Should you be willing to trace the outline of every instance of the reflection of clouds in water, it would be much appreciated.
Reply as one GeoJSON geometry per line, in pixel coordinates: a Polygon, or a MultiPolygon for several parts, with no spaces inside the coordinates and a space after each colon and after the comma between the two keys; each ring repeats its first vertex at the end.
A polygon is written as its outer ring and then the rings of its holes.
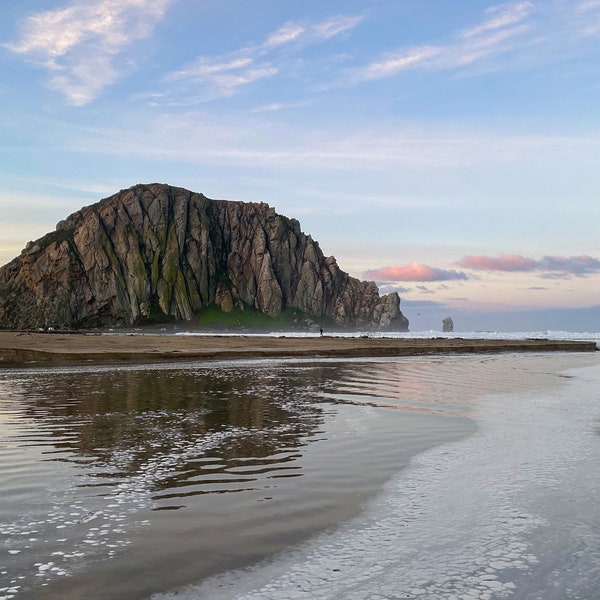
{"type": "MultiPolygon", "coordinates": [[[[598,597],[600,576],[599,537],[588,534],[591,524],[600,522],[600,512],[594,501],[600,490],[598,479],[589,475],[596,472],[600,449],[591,419],[598,413],[595,390],[600,382],[600,368],[579,371],[579,378],[565,387],[542,393],[489,397],[480,412],[481,431],[468,439],[432,449],[413,459],[410,469],[393,481],[362,518],[342,527],[334,534],[321,536],[302,550],[248,572],[216,578],[199,587],[178,591],[177,599],[206,598],[213,600],[287,600],[291,598],[320,598],[324,600],[386,600],[404,598],[425,598],[429,600],[470,599],[489,600],[513,596],[539,598],[598,597]],[[573,503],[582,505],[580,515],[571,513],[573,503]]],[[[156,600],[174,597],[167,594],[155,596],[156,600]]]]}
{"type": "MultiPolygon", "coordinates": [[[[461,417],[469,417],[479,398],[486,389],[499,393],[531,389],[535,386],[527,379],[507,377],[506,363],[497,357],[461,356],[462,357],[406,358],[401,360],[381,359],[376,362],[365,362],[351,367],[335,388],[324,390],[323,398],[336,404],[377,407],[412,412],[418,412],[461,417]]],[[[516,356],[511,358],[517,366],[524,358],[516,356]]]]}

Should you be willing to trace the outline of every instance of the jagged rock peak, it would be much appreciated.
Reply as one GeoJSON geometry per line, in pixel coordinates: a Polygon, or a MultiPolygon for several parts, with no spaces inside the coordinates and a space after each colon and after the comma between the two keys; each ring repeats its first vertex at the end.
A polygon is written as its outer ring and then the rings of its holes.
{"type": "Polygon", "coordinates": [[[298,221],[279,215],[267,204],[207,199],[204,195],[157,183],[132,187],[76,212],[57,224],[56,230],[29,244],[18,257],[0,269],[0,327],[8,328],[46,326],[85,327],[108,325],[131,325],[162,318],[189,320],[206,306],[216,303],[225,311],[249,306],[273,318],[286,307],[293,307],[317,318],[330,318],[340,327],[407,330],[408,322],[399,310],[399,296],[395,293],[380,297],[375,282],[359,281],[340,270],[334,257],[325,257],[316,241],[302,232],[298,221]]]}

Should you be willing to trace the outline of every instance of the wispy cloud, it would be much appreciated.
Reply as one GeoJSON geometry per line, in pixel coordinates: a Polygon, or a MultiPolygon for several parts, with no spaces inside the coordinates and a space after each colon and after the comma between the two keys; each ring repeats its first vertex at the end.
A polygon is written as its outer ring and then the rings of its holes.
{"type": "Polygon", "coordinates": [[[354,81],[382,79],[410,69],[428,69],[432,70],[453,69],[474,63],[486,57],[502,54],[513,48],[514,43],[529,31],[530,26],[524,22],[530,14],[533,2],[526,1],[503,5],[487,10],[486,19],[472,27],[456,33],[450,43],[436,45],[422,45],[387,54],[366,66],[349,73],[349,78],[354,81]]]}
{"type": "MultiPolygon", "coordinates": [[[[527,164],[551,206],[562,203],[565,196],[572,197],[573,187],[561,188],[562,181],[568,179],[566,173],[587,173],[593,178],[598,174],[594,158],[600,154],[600,136],[593,132],[573,136],[503,135],[444,128],[415,130],[393,122],[385,122],[386,127],[351,130],[300,127],[292,118],[283,123],[269,117],[270,111],[229,114],[226,118],[195,110],[185,113],[177,111],[156,116],[142,115],[116,119],[112,127],[105,126],[67,134],[72,129],[66,126],[62,137],[77,137],[71,146],[75,151],[121,157],[142,157],[145,162],[152,160],[175,162],[181,164],[242,166],[254,169],[304,169],[307,174],[323,173],[330,182],[343,173],[353,172],[392,173],[394,185],[368,190],[368,201],[385,208],[430,206],[444,209],[448,197],[453,197],[454,207],[465,208],[475,201],[475,196],[469,197],[456,187],[456,179],[500,167],[511,190],[510,176],[515,165],[527,164]],[[436,165],[437,178],[429,177],[432,163],[436,165]]],[[[522,200],[478,185],[476,197],[477,206],[490,205],[497,201],[514,203],[516,209],[522,200]]],[[[579,206],[594,215],[598,204],[592,194],[585,194],[579,206]]],[[[335,196],[336,204],[347,205],[347,195],[335,193],[327,187],[327,203],[335,196]]],[[[164,96],[151,96],[150,101],[167,102],[164,96]]]]}
{"type": "Polygon", "coordinates": [[[385,267],[365,272],[364,277],[368,279],[373,279],[379,281],[426,282],[456,280],[464,280],[468,279],[467,275],[461,271],[441,269],[432,267],[414,262],[406,266],[397,266],[385,267]]]}
{"type": "Polygon", "coordinates": [[[486,70],[499,68],[505,64],[518,65],[529,64],[532,60],[541,61],[553,60],[558,53],[570,53],[582,50],[582,46],[575,42],[600,35],[600,2],[596,0],[585,0],[579,3],[568,0],[549,2],[526,0],[501,4],[487,9],[478,23],[450,34],[447,40],[426,43],[385,53],[365,66],[347,70],[342,79],[342,84],[352,84],[392,77],[409,70],[438,71],[456,71],[477,65],[486,70]]]}
{"type": "Polygon", "coordinates": [[[523,1],[512,4],[502,5],[490,8],[486,12],[489,18],[477,25],[469,29],[463,31],[461,36],[468,39],[478,37],[491,31],[496,31],[520,22],[528,16],[534,3],[530,1],[523,1]]]}
{"type": "Polygon", "coordinates": [[[434,292],[425,286],[423,285],[417,285],[416,288],[422,294],[433,294],[436,292],[434,292]]]}
{"type": "Polygon", "coordinates": [[[201,58],[182,70],[171,74],[166,79],[172,81],[185,80],[200,84],[205,83],[207,87],[205,99],[230,97],[235,94],[239,88],[254,82],[260,79],[269,78],[277,74],[278,69],[269,63],[256,64],[254,60],[248,57],[235,57],[228,60],[201,58]]]}
{"type": "Polygon", "coordinates": [[[9,50],[46,69],[50,75],[48,82],[49,87],[65,96],[70,104],[81,106],[91,101],[106,87],[114,83],[122,75],[114,65],[115,58],[135,41],[149,36],[174,0],[97,0],[84,3],[72,2],[59,9],[46,11],[31,15],[21,23],[21,36],[17,42],[5,45],[9,50]]]}
{"type": "Polygon", "coordinates": [[[294,43],[302,45],[323,42],[341,34],[354,28],[364,19],[360,16],[342,15],[338,15],[316,23],[311,23],[299,21],[297,22],[292,21],[288,22],[267,37],[260,47],[264,50],[294,43]]]}
{"type": "Polygon", "coordinates": [[[393,292],[397,292],[398,294],[402,294],[407,293],[412,291],[412,288],[405,287],[391,283],[387,283],[378,285],[378,288],[381,294],[387,294],[393,292]]]}
{"type": "Polygon", "coordinates": [[[457,263],[464,268],[475,270],[509,272],[540,272],[540,277],[547,279],[561,279],[574,277],[583,277],[600,272],[600,260],[587,255],[567,257],[555,256],[545,256],[540,259],[535,259],[516,254],[495,257],[483,256],[465,256],[457,263]]]}
{"type": "Polygon", "coordinates": [[[403,300],[402,303],[403,308],[409,308],[416,313],[417,310],[438,309],[442,309],[447,310],[448,306],[444,303],[436,301],[419,299],[417,300],[403,300]]]}
{"type": "Polygon", "coordinates": [[[272,77],[282,72],[284,60],[281,53],[285,50],[286,56],[312,44],[322,43],[356,27],[363,19],[359,16],[336,16],[317,23],[301,22],[288,22],[270,34],[258,45],[244,47],[227,54],[213,57],[201,56],[186,64],[181,69],[167,75],[164,80],[186,82],[201,88],[200,99],[207,100],[232,96],[245,86],[258,80],[272,77]]]}
{"type": "Polygon", "coordinates": [[[576,13],[580,18],[580,30],[581,34],[587,37],[594,37],[600,35],[600,1],[596,0],[586,0],[577,7],[576,13]]]}
{"type": "Polygon", "coordinates": [[[206,58],[200,58],[186,68],[170,74],[168,78],[172,80],[197,77],[200,78],[207,76],[213,76],[232,71],[238,70],[249,66],[253,64],[253,60],[247,56],[237,56],[227,60],[213,60],[206,58]]]}
{"type": "Polygon", "coordinates": [[[396,74],[401,71],[417,67],[434,67],[443,55],[443,48],[432,46],[422,46],[397,54],[391,53],[385,56],[381,60],[372,63],[365,68],[360,70],[355,73],[355,78],[368,80],[385,78],[396,74]]]}
{"type": "Polygon", "coordinates": [[[302,24],[290,22],[268,36],[263,44],[263,48],[271,48],[287,44],[297,40],[305,34],[306,29],[302,24]]]}
{"type": "Polygon", "coordinates": [[[275,112],[290,109],[301,108],[307,105],[307,102],[292,102],[288,103],[273,103],[257,107],[251,110],[250,112],[257,113],[264,113],[275,112]]]}

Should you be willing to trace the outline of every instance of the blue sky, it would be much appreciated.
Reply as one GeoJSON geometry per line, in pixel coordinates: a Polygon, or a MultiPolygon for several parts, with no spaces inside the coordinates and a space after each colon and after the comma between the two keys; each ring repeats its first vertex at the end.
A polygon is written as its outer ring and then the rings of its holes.
{"type": "Polygon", "coordinates": [[[319,0],[19,0],[0,8],[0,127],[2,159],[0,163],[0,264],[16,256],[29,240],[40,237],[71,212],[136,183],[163,182],[201,192],[212,198],[267,202],[283,214],[300,219],[303,228],[353,276],[376,280],[382,291],[398,290],[412,330],[440,329],[442,317],[453,316],[457,329],[561,329],[598,330],[600,323],[600,51],[600,0],[553,0],[498,3],[481,0],[319,0]]]}

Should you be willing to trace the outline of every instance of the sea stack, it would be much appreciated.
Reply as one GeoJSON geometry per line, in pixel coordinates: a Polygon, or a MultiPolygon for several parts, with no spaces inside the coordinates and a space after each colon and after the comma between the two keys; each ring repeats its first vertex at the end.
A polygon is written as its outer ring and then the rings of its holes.
{"type": "Polygon", "coordinates": [[[164,320],[188,322],[208,306],[217,306],[223,311],[251,309],[269,317],[277,317],[285,308],[294,308],[318,321],[325,319],[341,328],[408,331],[408,322],[400,310],[397,293],[380,296],[375,282],[361,281],[342,271],[333,256],[325,257],[316,241],[301,231],[298,221],[279,215],[268,204],[209,199],[201,194],[163,184],[135,185],[78,211],[59,223],[54,231],[27,245],[18,257],[0,269],[0,327],[9,329],[41,327],[82,328],[105,326],[129,326],[164,320]]]}

